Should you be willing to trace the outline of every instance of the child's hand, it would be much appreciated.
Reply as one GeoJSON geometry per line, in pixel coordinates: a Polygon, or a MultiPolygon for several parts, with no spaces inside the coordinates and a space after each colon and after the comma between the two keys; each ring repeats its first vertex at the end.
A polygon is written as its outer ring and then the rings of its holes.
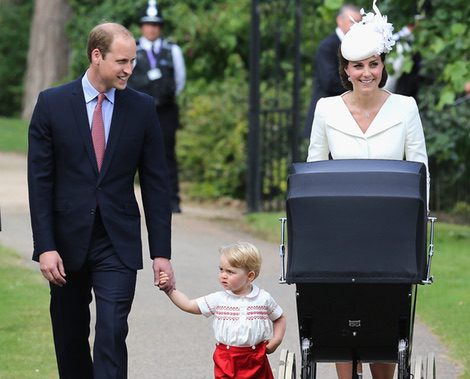
{"type": "Polygon", "coordinates": [[[164,272],[160,272],[159,283],[159,285],[165,285],[167,283],[168,279],[168,275],[164,272]]]}
{"type": "MultiPolygon", "coordinates": [[[[164,272],[160,272],[159,281],[159,286],[163,286],[167,283],[169,279],[168,275],[164,272]]],[[[170,295],[173,290],[172,288],[171,290],[165,291],[167,295],[170,295]]]]}
{"type": "Polygon", "coordinates": [[[286,319],[283,314],[279,318],[274,321],[273,322],[273,336],[267,343],[266,348],[266,352],[267,354],[271,354],[279,347],[282,342],[285,333],[286,327],[286,319]]]}
{"type": "Polygon", "coordinates": [[[267,340],[266,349],[266,354],[271,354],[275,352],[278,347],[279,347],[280,343],[276,343],[272,340],[268,341],[267,340]]]}

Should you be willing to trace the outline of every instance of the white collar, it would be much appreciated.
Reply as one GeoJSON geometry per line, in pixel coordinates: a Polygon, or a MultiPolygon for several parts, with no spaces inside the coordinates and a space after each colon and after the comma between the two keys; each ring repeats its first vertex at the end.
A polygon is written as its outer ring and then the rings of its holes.
{"type": "Polygon", "coordinates": [[[335,31],[337,35],[340,40],[341,41],[342,41],[345,35],[339,27],[338,26],[335,30],[335,31]]]}
{"type": "Polygon", "coordinates": [[[232,292],[233,291],[227,290],[226,291],[227,293],[233,296],[240,297],[253,298],[257,296],[259,294],[260,290],[256,285],[252,283],[252,289],[250,293],[244,296],[237,295],[232,292]]]}
{"type": "Polygon", "coordinates": [[[154,51],[158,51],[160,48],[162,42],[161,38],[156,39],[158,40],[152,41],[151,41],[147,39],[144,37],[140,37],[139,40],[139,44],[143,50],[152,50],[153,47],[154,51]]]}
{"type": "MultiPolygon", "coordinates": [[[[88,69],[84,75],[83,74],[82,81],[82,86],[86,103],[88,103],[97,97],[99,93],[93,86],[89,80],[88,77],[88,69]]],[[[114,88],[109,89],[105,94],[108,101],[109,101],[114,104],[115,94],[116,88],[112,87],[114,88]]]]}

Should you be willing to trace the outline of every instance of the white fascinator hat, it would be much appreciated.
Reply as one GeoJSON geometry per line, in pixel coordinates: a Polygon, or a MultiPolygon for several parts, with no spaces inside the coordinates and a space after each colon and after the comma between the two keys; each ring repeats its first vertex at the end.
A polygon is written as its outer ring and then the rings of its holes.
{"type": "Polygon", "coordinates": [[[353,24],[348,32],[344,36],[341,46],[341,53],[344,58],[349,61],[359,61],[375,56],[390,52],[395,42],[392,36],[393,32],[393,25],[387,22],[387,16],[383,16],[376,5],[376,0],[373,0],[373,7],[375,14],[371,12],[367,13],[361,8],[362,20],[353,24]]]}

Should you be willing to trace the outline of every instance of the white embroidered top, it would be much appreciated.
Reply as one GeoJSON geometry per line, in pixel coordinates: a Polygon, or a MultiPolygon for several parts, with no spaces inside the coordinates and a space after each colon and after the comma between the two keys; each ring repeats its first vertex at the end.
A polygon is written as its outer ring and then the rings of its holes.
{"type": "Polygon", "coordinates": [[[272,337],[273,333],[273,321],[279,318],[283,312],[282,308],[278,305],[268,292],[253,285],[252,291],[246,296],[238,296],[229,291],[220,291],[196,299],[200,310],[203,315],[207,317],[214,316],[213,323],[213,328],[216,340],[220,343],[232,346],[253,346],[272,337]]]}

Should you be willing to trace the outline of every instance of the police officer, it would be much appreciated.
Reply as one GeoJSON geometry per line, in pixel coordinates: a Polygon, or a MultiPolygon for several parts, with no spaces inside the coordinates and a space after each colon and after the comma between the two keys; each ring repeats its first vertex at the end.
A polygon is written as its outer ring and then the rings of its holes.
{"type": "Polygon", "coordinates": [[[186,76],[183,54],[179,46],[162,37],[162,32],[164,20],[155,0],[149,0],[146,12],[139,20],[141,33],[141,37],[136,41],[137,47],[136,65],[127,85],[131,87],[154,97],[158,116],[163,131],[165,146],[166,156],[171,184],[172,196],[172,213],[181,213],[179,192],[178,169],[175,150],[176,138],[176,132],[179,126],[179,112],[176,97],[184,88],[186,76]]]}

